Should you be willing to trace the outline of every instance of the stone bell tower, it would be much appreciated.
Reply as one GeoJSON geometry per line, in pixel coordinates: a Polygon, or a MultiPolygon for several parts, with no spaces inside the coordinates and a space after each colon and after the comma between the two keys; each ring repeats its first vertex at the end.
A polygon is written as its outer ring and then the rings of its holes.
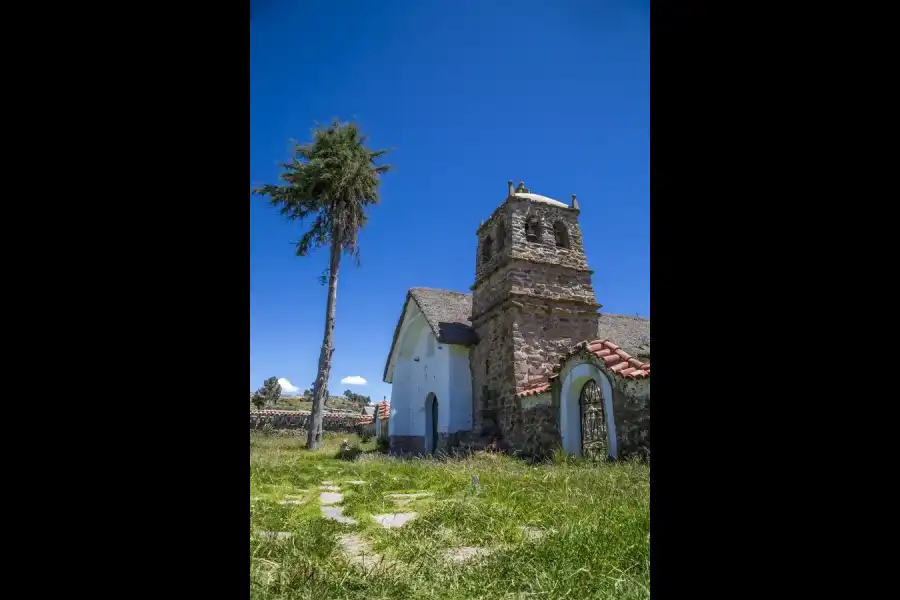
{"type": "Polygon", "coordinates": [[[474,406],[473,429],[475,433],[491,437],[498,435],[511,444],[522,416],[517,394],[547,382],[554,364],[579,341],[595,339],[598,329],[598,310],[578,222],[579,208],[574,194],[570,205],[530,192],[521,181],[516,189],[509,180],[507,197],[477,231],[478,241],[471,321],[479,340],[471,355],[474,406]]]}

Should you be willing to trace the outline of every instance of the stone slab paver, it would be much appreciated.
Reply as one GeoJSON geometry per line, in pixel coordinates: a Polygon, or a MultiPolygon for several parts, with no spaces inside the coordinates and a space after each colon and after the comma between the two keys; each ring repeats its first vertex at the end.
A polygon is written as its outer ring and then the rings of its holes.
{"type": "Polygon", "coordinates": [[[490,549],[478,547],[460,547],[448,549],[445,554],[448,560],[457,563],[465,563],[479,556],[484,556],[490,553],[490,549]]]}
{"type": "Polygon", "coordinates": [[[343,515],[344,507],[338,506],[322,506],[321,509],[325,517],[343,524],[354,525],[358,523],[357,520],[351,517],[343,515]]]}
{"type": "Polygon", "coordinates": [[[414,499],[433,496],[434,494],[431,492],[417,492],[415,493],[399,493],[389,494],[389,497],[396,499],[414,499]]]}
{"type": "Polygon", "coordinates": [[[335,492],[322,492],[320,495],[320,502],[324,505],[336,504],[343,501],[343,494],[335,492]]]}
{"type": "Polygon", "coordinates": [[[261,531],[260,536],[266,538],[280,540],[287,539],[293,536],[293,532],[279,531],[261,531]]]}
{"type": "Polygon", "coordinates": [[[373,515],[373,519],[385,528],[396,528],[401,527],[417,516],[417,513],[413,512],[409,513],[396,513],[377,515],[373,515]]]}
{"type": "Polygon", "coordinates": [[[322,481],[321,484],[324,485],[334,485],[334,482],[332,481],[322,481]]]}
{"type": "Polygon", "coordinates": [[[524,538],[528,541],[536,541],[542,538],[547,535],[548,531],[540,527],[528,526],[522,527],[524,538]]]}
{"type": "Polygon", "coordinates": [[[280,503],[282,505],[298,505],[302,504],[302,500],[285,500],[280,503]]]}
{"type": "Polygon", "coordinates": [[[354,485],[363,485],[365,482],[361,480],[353,480],[355,481],[350,481],[347,483],[354,485]]]}
{"type": "Polygon", "coordinates": [[[340,491],[340,487],[332,485],[329,485],[325,486],[319,486],[319,490],[338,492],[336,491],[340,491]]]}

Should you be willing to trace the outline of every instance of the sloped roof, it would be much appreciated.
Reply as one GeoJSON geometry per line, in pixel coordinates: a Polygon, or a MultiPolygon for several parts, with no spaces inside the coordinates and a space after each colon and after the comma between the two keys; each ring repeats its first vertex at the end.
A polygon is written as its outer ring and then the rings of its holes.
{"type": "Polygon", "coordinates": [[[416,302],[436,337],[439,343],[466,345],[474,344],[477,340],[469,319],[472,311],[472,295],[468,294],[446,290],[419,287],[410,289],[409,294],[416,302]]]}
{"type": "Polygon", "coordinates": [[[376,405],[368,405],[364,407],[363,408],[363,414],[367,416],[373,416],[375,413],[376,405]]]}
{"type": "Polygon", "coordinates": [[[610,314],[602,314],[598,320],[598,340],[610,340],[620,348],[633,356],[650,359],[650,320],[633,316],[610,314]]]}
{"type": "Polygon", "coordinates": [[[418,287],[409,289],[403,310],[397,323],[385,367],[383,377],[385,381],[398,338],[406,315],[407,308],[411,299],[415,302],[439,343],[458,345],[474,345],[477,341],[477,337],[471,325],[472,295],[463,293],[430,288],[418,287]]]}

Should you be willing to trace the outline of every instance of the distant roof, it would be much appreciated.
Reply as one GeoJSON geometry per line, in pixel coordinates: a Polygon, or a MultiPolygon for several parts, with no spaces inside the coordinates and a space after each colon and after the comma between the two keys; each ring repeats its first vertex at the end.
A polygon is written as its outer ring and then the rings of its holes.
{"type": "Polygon", "coordinates": [[[373,416],[375,413],[376,405],[368,405],[364,407],[363,408],[363,414],[367,416],[373,416]]]}
{"type": "Polygon", "coordinates": [[[439,343],[455,345],[473,345],[478,341],[469,319],[472,309],[472,298],[470,294],[430,288],[417,287],[409,289],[403,310],[396,325],[382,380],[387,381],[387,374],[410,301],[415,302],[439,343]]]}
{"type": "Polygon", "coordinates": [[[626,352],[642,359],[650,359],[650,320],[634,316],[607,314],[601,314],[598,320],[598,339],[603,340],[609,339],[626,352]]]}

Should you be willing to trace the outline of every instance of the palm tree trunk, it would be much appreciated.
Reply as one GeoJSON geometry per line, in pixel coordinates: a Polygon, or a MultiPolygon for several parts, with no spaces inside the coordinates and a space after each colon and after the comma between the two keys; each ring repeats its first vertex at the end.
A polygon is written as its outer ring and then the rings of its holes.
{"type": "Polygon", "coordinates": [[[308,428],[307,448],[312,450],[320,448],[322,443],[324,404],[328,394],[327,385],[330,374],[332,356],[334,352],[333,344],[335,319],[336,299],[341,252],[341,243],[334,241],[330,250],[330,263],[328,292],[324,336],[318,366],[318,374],[315,382],[313,403],[308,428]]]}

